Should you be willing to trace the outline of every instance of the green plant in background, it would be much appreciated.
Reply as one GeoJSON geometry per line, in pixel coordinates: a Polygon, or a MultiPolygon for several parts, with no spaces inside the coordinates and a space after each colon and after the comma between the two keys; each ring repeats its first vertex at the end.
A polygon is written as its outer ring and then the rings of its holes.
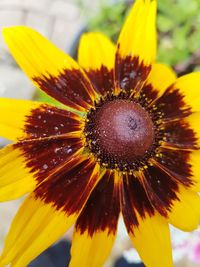
{"type": "Polygon", "coordinates": [[[36,90],[35,95],[35,97],[34,98],[38,101],[45,103],[47,103],[57,106],[61,106],[61,104],[57,101],[53,99],[55,98],[52,98],[46,94],[42,91],[40,90],[36,90]]]}
{"type": "Polygon", "coordinates": [[[159,42],[158,59],[169,64],[173,66],[186,60],[194,54],[198,50],[200,50],[200,0],[162,0],[158,2],[158,29],[162,38],[159,38],[159,42]]]}
{"type": "Polygon", "coordinates": [[[119,29],[121,29],[121,27],[130,7],[134,1],[127,1],[123,0],[125,1],[101,1],[99,5],[98,12],[93,14],[94,15],[88,14],[88,26],[87,24],[88,31],[99,31],[103,32],[108,36],[115,42],[117,41],[117,38],[119,34],[119,29]]]}

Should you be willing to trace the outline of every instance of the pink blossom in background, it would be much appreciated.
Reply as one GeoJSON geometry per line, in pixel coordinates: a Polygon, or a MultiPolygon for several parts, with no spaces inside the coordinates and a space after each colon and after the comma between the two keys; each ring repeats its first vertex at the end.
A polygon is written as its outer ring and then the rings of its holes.
{"type": "Polygon", "coordinates": [[[190,261],[196,264],[200,264],[200,232],[196,235],[198,236],[198,240],[197,240],[191,245],[191,249],[189,250],[188,257],[190,261]]]}

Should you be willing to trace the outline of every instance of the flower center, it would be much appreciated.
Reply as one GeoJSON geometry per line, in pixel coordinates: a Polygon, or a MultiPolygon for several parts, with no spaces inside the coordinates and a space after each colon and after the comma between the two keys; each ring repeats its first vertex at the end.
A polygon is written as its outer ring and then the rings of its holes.
{"type": "Polygon", "coordinates": [[[96,111],[95,122],[94,126],[95,138],[101,150],[102,150],[108,155],[112,157],[116,158],[120,160],[126,160],[130,161],[142,156],[146,153],[151,146],[153,142],[154,138],[154,130],[153,123],[149,115],[139,104],[132,102],[128,100],[119,99],[112,101],[106,103],[96,111]]]}
{"type": "Polygon", "coordinates": [[[123,171],[132,171],[141,168],[146,165],[148,160],[155,152],[159,139],[157,136],[155,127],[156,123],[155,119],[150,116],[151,113],[147,112],[140,104],[131,99],[126,98],[126,96],[120,95],[118,96],[108,96],[105,100],[101,99],[88,113],[84,131],[86,139],[87,145],[90,150],[101,164],[102,165],[110,169],[115,169],[123,171]]]}

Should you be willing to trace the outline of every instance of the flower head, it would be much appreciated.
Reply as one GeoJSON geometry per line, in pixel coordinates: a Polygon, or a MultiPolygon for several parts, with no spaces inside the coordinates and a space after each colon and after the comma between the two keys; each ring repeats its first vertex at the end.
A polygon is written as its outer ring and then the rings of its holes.
{"type": "Polygon", "coordinates": [[[19,210],[11,226],[0,261],[0,267],[10,263],[14,267],[21,267],[26,265],[35,257],[59,238],[75,223],[75,227],[71,252],[72,257],[70,267],[101,267],[110,253],[116,236],[118,219],[121,212],[133,244],[148,267],[172,267],[172,263],[169,224],[186,231],[194,230],[198,225],[200,217],[200,200],[198,194],[200,190],[199,165],[199,147],[200,129],[199,124],[200,96],[199,91],[200,73],[195,73],[176,79],[176,75],[167,66],[155,63],[156,51],[156,0],[136,0],[123,28],[116,46],[106,37],[99,33],[89,33],[82,36],[79,51],[79,65],[38,33],[29,28],[21,26],[4,29],[4,38],[11,52],[18,63],[35,85],[63,104],[63,108],[35,102],[6,99],[0,99],[0,134],[16,142],[0,150],[0,201],[17,198],[26,193],[30,193],[19,210]]]}

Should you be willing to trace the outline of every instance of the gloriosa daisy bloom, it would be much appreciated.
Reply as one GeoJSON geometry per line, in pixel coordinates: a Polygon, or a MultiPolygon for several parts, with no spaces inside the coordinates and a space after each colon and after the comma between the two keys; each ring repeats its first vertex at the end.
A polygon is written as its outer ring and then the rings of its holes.
{"type": "Polygon", "coordinates": [[[16,142],[0,150],[0,201],[6,201],[30,193],[19,210],[11,226],[0,261],[1,267],[10,263],[12,267],[24,267],[34,258],[58,239],[75,223],[75,229],[72,243],[70,267],[101,267],[111,251],[116,235],[118,219],[121,213],[128,232],[134,246],[147,267],[173,267],[169,230],[169,224],[186,231],[194,230],[198,225],[200,218],[200,199],[198,195],[200,188],[200,129],[199,125],[200,117],[200,73],[194,73],[177,79],[173,71],[164,65],[155,63],[156,51],[156,0],[137,0],[132,8],[120,35],[116,46],[101,33],[89,33],[82,36],[79,51],[79,65],[38,33],[29,28],[21,26],[6,28],[3,33],[9,49],[20,66],[36,86],[63,104],[63,109],[46,104],[20,100],[0,99],[0,135],[16,142]]]}

